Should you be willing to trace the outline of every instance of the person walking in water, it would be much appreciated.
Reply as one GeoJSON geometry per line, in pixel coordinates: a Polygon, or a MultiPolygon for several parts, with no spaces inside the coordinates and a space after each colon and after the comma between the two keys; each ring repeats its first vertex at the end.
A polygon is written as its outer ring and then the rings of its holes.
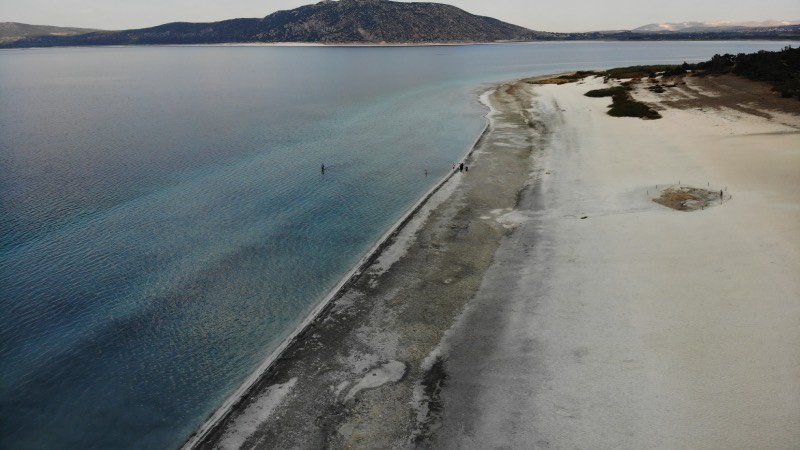
{"type": "Polygon", "coordinates": [[[324,162],[321,166],[321,173],[324,174],[325,172],[325,167],[324,162]]]}

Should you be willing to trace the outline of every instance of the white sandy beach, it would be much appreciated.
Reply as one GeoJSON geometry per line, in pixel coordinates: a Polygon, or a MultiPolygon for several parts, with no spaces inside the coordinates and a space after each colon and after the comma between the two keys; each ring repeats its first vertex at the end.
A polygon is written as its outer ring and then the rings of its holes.
{"type": "Polygon", "coordinates": [[[273,360],[192,438],[185,448],[625,448],[797,448],[800,437],[800,224],[800,118],[793,102],[779,114],[741,96],[720,97],[712,91],[747,82],[730,78],[727,83],[693,80],[660,96],[640,88],[634,95],[660,107],[663,119],[650,121],[606,116],[607,98],[585,98],[585,91],[603,86],[601,78],[563,85],[537,85],[530,79],[502,85],[481,97],[492,108],[490,125],[466,161],[471,170],[455,173],[414,215],[367,258],[273,360]],[[723,205],[717,197],[702,210],[676,211],[651,201],[667,186],[690,186],[725,193],[723,205]]]}
{"type": "MultiPolygon", "coordinates": [[[[603,87],[602,79],[591,79],[579,84],[537,86],[534,114],[555,127],[543,154],[540,193],[523,201],[517,215],[523,217],[513,236],[502,245],[478,292],[449,339],[448,380],[443,394],[444,420],[435,440],[440,448],[798,448],[800,433],[800,116],[774,113],[769,120],[732,109],[712,110],[666,108],[660,121],[606,116],[607,100],[584,97],[586,90],[603,87]],[[655,188],[679,183],[726,192],[725,203],[692,213],[673,210],[650,201],[655,188]]],[[[700,95],[690,85],[666,94],[673,98],[700,95]]],[[[657,94],[636,94],[648,101],[659,101],[657,94]]]]}

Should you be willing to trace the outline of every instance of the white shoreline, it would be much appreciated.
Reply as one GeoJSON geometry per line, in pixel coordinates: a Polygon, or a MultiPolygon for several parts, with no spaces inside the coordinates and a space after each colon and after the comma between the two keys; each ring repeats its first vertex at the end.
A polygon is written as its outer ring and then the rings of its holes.
{"type": "MultiPolygon", "coordinates": [[[[773,44],[779,44],[791,46],[797,45],[798,41],[791,40],[748,39],[711,41],[701,40],[647,41],[633,41],[601,40],[563,40],[475,42],[429,43],[329,43],[293,42],[263,43],[259,42],[190,44],[155,44],[81,45],[13,48],[0,48],[0,51],[12,51],[89,48],[129,48],[174,47],[178,48],[189,47],[288,47],[309,48],[313,47],[324,48],[379,48],[446,47],[496,45],[510,44],[531,45],[560,45],[573,43],[590,44],[604,44],[618,42],[635,42],[639,43],[658,42],[701,43],[713,42],[718,43],[743,42],[763,42],[773,44]]],[[[655,58],[652,62],[663,62],[663,58],[655,58]]],[[[700,61],[704,58],[687,59],[687,61],[700,61]]]]}

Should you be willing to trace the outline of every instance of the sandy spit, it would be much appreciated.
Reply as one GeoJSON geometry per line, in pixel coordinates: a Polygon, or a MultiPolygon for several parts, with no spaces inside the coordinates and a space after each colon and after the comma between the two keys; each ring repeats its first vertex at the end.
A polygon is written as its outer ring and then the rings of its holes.
{"type": "Polygon", "coordinates": [[[470,171],[455,173],[367,260],[245,391],[190,448],[496,448],[792,448],[800,437],[800,217],[800,114],[778,102],[760,103],[764,92],[725,101],[726,94],[743,91],[741,81],[692,80],[659,96],[642,87],[633,94],[658,107],[664,119],[649,121],[606,116],[607,99],[586,98],[583,93],[604,84],[599,78],[563,85],[536,85],[532,79],[503,84],[481,97],[490,109],[490,125],[465,162],[470,171]],[[688,186],[724,192],[723,202],[690,212],[672,210],[652,201],[661,191],[688,186]]]}
{"type": "Polygon", "coordinates": [[[430,441],[433,448],[705,448],[796,448],[800,439],[800,117],[794,111],[797,101],[775,99],[774,94],[741,95],[742,89],[764,90],[760,85],[733,79],[690,79],[660,96],[640,87],[634,94],[658,107],[664,119],[650,121],[606,116],[607,99],[586,98],[584,92],[603,86],[602,80],[536,88],[532,99],[553,129],[541,156],[546,176],[526,192],[517,209],[525,219],[500,246],[477,294],[448,336],[442,426],[430,441]],[[676,211],[652,202],[655,190],[686,185],[725,193],[722,201],[692,212],[676,211]]]}
{"type": "Polygon", "coordinates": [[[518,195],[531,180],[533,155],[544,135],[533,124],[528,113],[520,114],[533,86],[518,87],[505,86],[482,98],[491,103],[490,124],[464,162],[468,170],[455,172],[387,242],[373,258],[369,258],[274,360],[234,398],[184,448],[219,448],[222,443],[237,442],[241,448],[402,448],[425,442],[439,421],[438,390],[442,380],[442,361],[436,358],[444,335],[476,292],[501,240],[512,232],[506,216],[517,206],[518,195]]]}

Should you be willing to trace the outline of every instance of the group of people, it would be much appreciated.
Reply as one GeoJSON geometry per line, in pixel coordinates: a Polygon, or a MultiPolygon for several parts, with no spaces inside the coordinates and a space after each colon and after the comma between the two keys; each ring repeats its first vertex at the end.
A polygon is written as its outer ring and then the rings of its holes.
{"type": "Polygon", "coordinates": [[[460,172],[464,172],[469,170],[468,166],[466,166],[462,161],[457,167],[454,163],[453,168],[454,173],[457,169],[460,172]]]}
{"type": "MultiPolygon", "coordinates": [[[[462,162],[457,165],[455,163],[453,166],[453,171],[466,172],[464,171],[468,172],[469,168],[462,162]]],[[[324,164],[325,163],[321,164],[321,173],[324,174],[326,169],[324,164]]],[[[428,176],[428,172],[426,168],[424,172],[426,177],[428,176]]]]}

